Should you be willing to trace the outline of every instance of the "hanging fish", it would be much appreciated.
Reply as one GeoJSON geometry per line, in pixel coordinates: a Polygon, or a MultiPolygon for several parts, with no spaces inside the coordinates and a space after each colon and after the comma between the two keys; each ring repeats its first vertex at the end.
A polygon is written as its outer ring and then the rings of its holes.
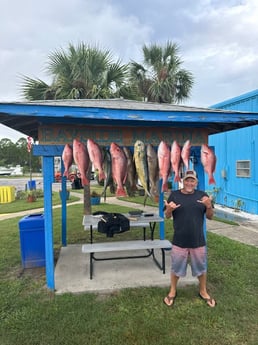
{"type": "Polygon", "coordinates": [[[66,144],[62,153],[62,158],[64,165],[65,170],[64,171],[63,176],[67,176],[65,177],[69,178],[69,170],[72,165],[73,161],[73,149],[71,145],[70,144],[66,144]]]}
{"type": "Polygon", "coordinates": [[[101,181],[105,179],[105,174],[103,170],[103,159],[102,152],[100,147],[94,140],[90,139],[88,139],[87,142],[87,147],[89,155],[91,161],[94,166],[94,168],[98,170],[98,177],[99,181],[101,181]]]}
{"type": "Polygon", "coordinates": [[[87,179],[87,174],[90,162],[89,156],[87,148],[83,143],[76,139],[74,139],[73,142],[73,154],[74,160],[78,167],[78,169],[81,175],[81,181],[83,186],[85,185],[89,185],[90,183],[88,177],[87,179]]]}
{"type": "Polygon", "coordinates": [[[113,182],[112,175],[112,167],[111,156],[110,152],[108,148],[102,148],[103,160],[103,170],[105,174],[104,185],[102,196],[104,197],[104,201],[106,201],[106,192],[108,187],[110,187],[113,182]]]}
{"type": "Polygon", "coordinates": [[[137,174],[143,188],[144,188],[145,192],[148,196],[151,196],[149,190],[149,180],[147,164],[147,159],[145,145],[142,141],[138,140],[137,140],[134,145],[134,154],[133,156],[137,174]]]}
{"type": "Polygon", "coordinates": [[[114,188],[112,174],[112,160],[110,152],[108,148],[103,148],[103,169],[105,174],[104,187],[102,194],[103,198],[104,196],[104,201],[106,201],[106,191],[108,187],[110,187],[110,191],[114,193],[114,188]]]}
{"type": "Polygon", "coordinates": [[[117,186],[116,192],[116,196],[118,196],[122,197],[127,196],[123,185],[125,183],[127,175],[127,160],[124,152],[120,147],[120,146],[113,142],[112,142],[110,146],[110,150],[112,161],[112,175],[113,179],[117,186]]]}
{"type": "Polygon", "coordinates": [[[189,161],[191,149],[191,145],[190,140],[187,140],[184,144],[182,150],[181,155],[184,165],[187,171],[189,168],[189,161]]]}
{"type": "Polygon", "coordinates": [[[146,153],[147,151],[147,160],[148,172],[150,188],[150,192],[151,196],[155,198],[158,197],[159,193],[158,189],[159,175],[159,170],[158,159],[157,154],[152,144],[147,144],[146,153]]]}
{"type": "Polygon", "coordinates": [[[131,151],[128,147],[123,147],[123,150],[127,159],[127,177],[125,185],[126,185],[127,192],[129,196],[133,196],[135,191],[137,190],[137,176],[135,164],[133,159],[133,155],[131,151]]]}
{"type": "Polygon", "coordinates": [[[216,157],[213,151],[209,148],[207,144],[202,144],[201,149],[201,162],[204,168],[204,170],[208,175],[209,180],[208,181],[209,184],[216,184],[213,174],[215,170],[216,166],[216,157]]]}
{"type": "Polygon", "coordinates": [[[180,182],[180,177],[179,172],[180,168],[181,156],[181,149],[177,141],[175,140],[174,140],[171,146],[171,164],[172,170],[174,173],[174,182],[180,182]]]}
{"type": "Polygon", "coordinates": [[[158,147],[158,151],[157,152],[158,156],[159,170],[159,175],[161,179],[162,177],[163,183],[162,181],[162,186],[161,188],[162,192],[167,192],[168,190],[168,177],[170,173],[170,154],[171,156],[170,150],[166,142],[162,141],[161,141],[158,147]]]}

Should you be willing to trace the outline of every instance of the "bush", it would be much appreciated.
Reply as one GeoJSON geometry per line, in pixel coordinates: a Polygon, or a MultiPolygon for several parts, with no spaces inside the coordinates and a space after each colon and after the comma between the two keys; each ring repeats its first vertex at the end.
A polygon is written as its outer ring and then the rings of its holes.
{"type": "MultiPolygon", "coordinates": [[[[16,200],[27,200],[28,194],[29,191],[18,191],[16,194],[16,200]]],[[[41,189],[38,189],[34,190],[36,197],[37,198],[41,198],[39,197],[43,198],[44,194],[43,190],[41,189]]]]}

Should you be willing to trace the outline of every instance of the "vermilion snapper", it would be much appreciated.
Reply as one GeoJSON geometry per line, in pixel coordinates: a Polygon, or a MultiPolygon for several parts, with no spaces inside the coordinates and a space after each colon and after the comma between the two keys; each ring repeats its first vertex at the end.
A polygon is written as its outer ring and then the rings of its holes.
{"type": "Polygon", "coordinates": [[[183,161],[184,165],[187,171],[189,168],[189,160],[191,149],[191,145],[190,140],[188,140],[184,143],[181,153],[181,157],[183,161]]]}
{"type": "Polygon", "coordinates": [[[65,170],[64,171],[63,176],[69,177],[69,170],[73,162],[73,150],[71,145],[70,144],[66,144],[65,146],[62,154],[62,158],[64,165],[65,170]]]}
{"type": "Polygon", "coordinates": [[[213,174],[215,170],[216,166],[216,157],[213,151],[209,148],[207,144],[202,144],[201,149],[201,162],[204,168],[204,170],[208,175],[209,180],[208,181],[209,184],[216,184],[213,174]]]}
{"type": "Polygon", "coordinates": [[[89,166],[90,163],[89,156],[86,146],[83,143],[76,139],[74,139],[73,142],[73,154],[74,160],[78,167],[79,171],[81,175],[81,181],[83,186],[85,185],[89,185],[90,183],[87,177],[87,173],[89,166]]]}
{"type": "Polygon", "coordinates": [[[179,170],[180,166],[181,158],[181,149],[177,141],[175,140],[174,140],[171,147],[171,163],[172,171],[173,171],[175,175],[174,178],[174,182],[180,182],[179,170]]]}
{"type": "Polygon", "coordinates": [[[106,178],[103,168],[103,157],[102,152],[100,147],[94,140],[90,139],[88,139],[87,142],[87,147],[89,155],[89,157],[91,161],[94,166],[98,171],[98,177],[99,181],[101,181],[106,178]]]}
{"type": "Polygon", "coordinates": [[[159,175],[162,179],[163,180],[162,185],[162,189],[161,187],[162,192],[164,192],[168,191],[168,178],[170,171],[170,149],[165,141],[161,141],[158,147],[157,156],[158,154],[159,171],[159,175]]]}
{"type": "Polygon", "coordinates": [[[110,152],[112,160],[112,175],[113,179],[117,186],[116,192],[116,196],[120,196],[122,197],[127,196],[123,185],[124,185],[127,175],[127,160],[124,151],[116,143],[112,142],[110,146],[110,152]]]}

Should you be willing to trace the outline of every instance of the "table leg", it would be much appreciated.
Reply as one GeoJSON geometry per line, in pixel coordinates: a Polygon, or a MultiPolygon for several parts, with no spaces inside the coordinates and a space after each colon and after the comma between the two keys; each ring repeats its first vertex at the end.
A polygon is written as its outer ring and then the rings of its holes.
{"type": "Polygon", "coordinates": [[[149,223],[150,227],[151,235],[151,240],[155,239],[154,238],[154,233],[156,225],[156,222],[152,222],[154,223],[149,223]]]}

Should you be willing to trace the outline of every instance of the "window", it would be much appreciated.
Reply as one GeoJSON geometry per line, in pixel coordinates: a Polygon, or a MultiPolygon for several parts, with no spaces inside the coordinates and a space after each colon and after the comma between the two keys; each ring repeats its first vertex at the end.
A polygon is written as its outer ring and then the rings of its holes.
{"type": "Polygon", "coordinates": [[[236,176],[239,177],[250,177],[250,161],[248,160],[242,160],[240,161],[236,161],[236,176]]]}

